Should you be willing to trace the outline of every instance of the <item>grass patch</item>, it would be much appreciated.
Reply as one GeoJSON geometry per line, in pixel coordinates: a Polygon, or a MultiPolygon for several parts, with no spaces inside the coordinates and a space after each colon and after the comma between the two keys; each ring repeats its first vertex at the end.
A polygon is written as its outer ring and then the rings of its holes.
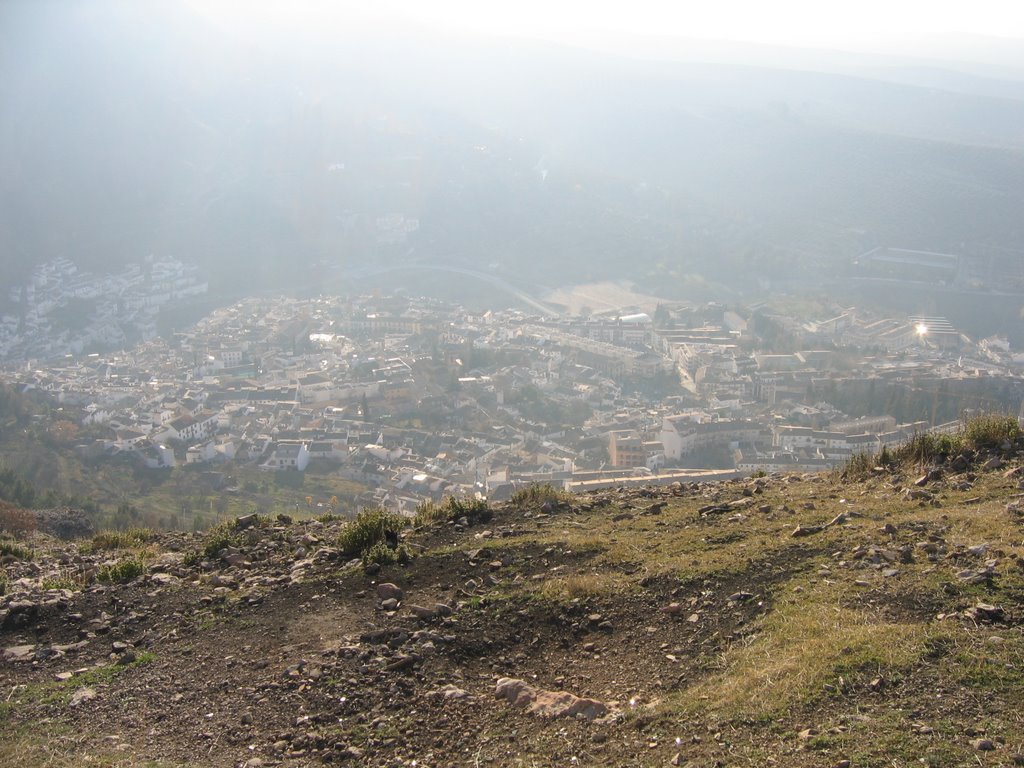
{"type": "Polygon", "coordinates": [[[0,558],[5,557],[12,557],[19,560],[30,561],[34,559],[34,552],[31,548],[9,541],[0,541],[0,558]]]}
{"type": "Polygon", "coordinates": [[[98,581],[109,584],[120,583],[125,583],[145,574],[146,566],[142,559],[137,557],[128,557],[113,564],[101,566],[97,574],[98,581]]]}
{"type": "Polygon", "coordinates": [[[46,577],[41,580],[41,587],[45,590],[58,590],[81,591],[85,586],[84,579],[77,574],[68,572],[55,576],[46,577]]]}
{"type": "Polygon", "coordinates": [[[413,524],[418,527],[427,526],[447,522],[454,522],[466,517],[470,524],[481,522],[487,522],[492,519],[493,514],[486,502],[478,498],[449,496],[441,502],[426,501],[417,506],[413,524]]]}
{"type": "Polygon", "coordinates": [[[998,449],[1005,443],[1014,444],[1020,436],[1020,426],[1015,418],[1001,414],[993,413],[983,413],[966,421],[963,428],[963,434],[968,445],[977,450],[993,450],[998,449]]]}
{"type": "Polygon", "coordinates": [[[338,548],[348,557],[365,557],[369,555],[376,557],[384,557],[378,545],[383,545],[390,550],[398,549],[398,537],[400,532],[406,525],[405,519],[382,508],[367,508],[360,512],[355,519],[346,525],[339,536],[337,542],[338,548]]]}
{"type": "Polygon", "coordinates": [[[917,624],[889,622],[877,614],[855,609],[837,607],[829,601],[804,599],[788,601],[766,617],[760,631],[748,645],[731,649],[724,654],[723,669],[687,691],[685,696],[690,705],[732,716],[761,717],[776,715],[808,704],[822,694],[823,686],[843,678],[847,684],[877,676],[891,677],[893,673],[914,663],[926,652],[927,627],[917,624]]]}
{"type": "Polygon", "coordinates": [[[578,573],[550,579],[546,579],[536,591],[537,597],[544,600],[558,603],[581,599],[610,596],[619,592],[623,589],[623,585],[614,577],[608,574],[590,573],[578,573]]]}
{"type": "Polygon", "coordinates": [[[515,506],[522,507],[542,506],[546,503],[557,504],[571,502],[574,497],[572,493],[555,487],[549,483],[543,484],[533,484],[515,491],[510,498],[510,503],[515,506]]]}
{"type": "Polygon", "coordinates": [[[92,549],[97,550],[107,550],[134,549],[144,546],[155,539],[157,535],[149,528],[134,528],[123,531],[103,531],[95,535],[92,540],[92,549]]]}
{"type": "Polygon", "coordinates": [[[879,453],[860,453],[853,456],[839,469],[839,476],[845,480],[861,479],[870,475],[876,467],[897,467],[910,468],[942,463],[960,454],[973,451],[984,452],[999,450],[1006,444],[1014,445],[1021,438],[1021,430],[1016,418],[999,413],[983,413],[964,420],[959,430],[952,434],[916,433],[906,442],[892,449],[883,447],[879,453]]]}

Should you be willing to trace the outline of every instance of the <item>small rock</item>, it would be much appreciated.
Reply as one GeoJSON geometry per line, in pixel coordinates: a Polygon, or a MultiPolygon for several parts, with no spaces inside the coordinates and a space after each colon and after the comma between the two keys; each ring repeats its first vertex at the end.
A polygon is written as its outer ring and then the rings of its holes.
{"type": "Polygon", "coordinates": [[[377,585],[376,589],[378,597],[382,600],[393,599],[397,601],[403,600],[405,596],[403,590],[395,584],[386,582],[377,585]]]}
{"type": "Polygon", "coordinates": [[[992,740],[985,738],[979,738],[971,741],[971,746],[978,751],[992,751],[997,748],[992,740]]]}
{"type": "Polygon", "coordinates": [[[69,706],[76,707],[92,700],[97,697],[97,693],[93,688],[85,687],[75,691],[69,702],[69,706]]]}

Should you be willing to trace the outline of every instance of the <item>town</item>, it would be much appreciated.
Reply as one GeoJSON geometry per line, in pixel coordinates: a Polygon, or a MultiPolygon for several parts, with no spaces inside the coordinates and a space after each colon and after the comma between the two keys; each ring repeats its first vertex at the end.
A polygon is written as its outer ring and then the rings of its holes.
{"type": "MultiPolygon", "coordinates": [[[[146,281],[140,269],[95,321],[41,346],[36,334],[8,335],[3,379],[22,391],[46,394],[63,422],[75,425],[74,451],[92,463],[125,462],[154,473],[185,467],[214,491],[238,493],[236,471],[258,469],[284,480],[310,471],[346,482],[350,492],[330,510],[379,505],[410,516],[423,501],[469,494],[500,501],[527,484],[546,483],[571,491],[728,478],[762,472],[828,470],[858,455],[901,444],[920,431],[956,429],[963,407],[1018,412],[1024,360],[1000,337],[973,341],[939,317],[884,317],[851,307],[822,307],[827,317],[797,317],[770,306],[663,303],[650,315],[633,309],[554,318],[512,309],[479,312],[433,299],[405,296],[250,298],[213,312],[188,330],[161,337],[137,324],[138,342],[122,351],[81,352],[100,339],[115,348],[124,336],[103,336],[101,328],[123,328],[151,317],[154,306],[203,287],[194,270],[175,261],[150,263],[146,281]]],[[[77,276],[71,263],[46,264],[18,297],[29,306],[23,322],[39,327],[71,297],[104,298],[105,280],[77,276]]],[[[195,510],[185,508],[172,524],[197,526],[195,510]]]]}

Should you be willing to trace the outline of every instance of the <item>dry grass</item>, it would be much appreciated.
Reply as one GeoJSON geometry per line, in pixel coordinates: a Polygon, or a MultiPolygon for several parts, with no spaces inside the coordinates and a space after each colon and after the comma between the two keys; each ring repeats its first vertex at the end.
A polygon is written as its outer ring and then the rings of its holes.
{"type": "Polygon", "coordinates": [[[15,729],[4,728],[0,721],[0,766],[37,766],[49,768],[79,768],[83,766],[98,768],[169,768],[180,765],[161,761],[141,760],[127,752],[115,751],[112,746],[96,747],[83,745],[81,734],[52,724],[41,726],[25,726],[15,729]]]}
{"type": "Polygon", "coordinates": [[[829,601],[789,599],[766,618],[760,632],[746,645],[730,649],[722,659],[722,668],[686,692],[685,697],[692,705],[724,715],[756,718],[775,715],[806,705],[821,695],[825,684],[841,687],[859,678],[887,676],[916,662],[925,651],[929,632],[925,625],[914,623],[894,623],[873,612],[839,607],[829,601]]]}
{"type": "Polygon", "coordinates": [[[621,580],[610,574],[595,573],[579,573],[548,579],[541,584],[536,593],[541,599],[553,602],[565,602],[577,599],[583,599],[595,597],[606,597],[623,591],[624,587],[621,580]]]}

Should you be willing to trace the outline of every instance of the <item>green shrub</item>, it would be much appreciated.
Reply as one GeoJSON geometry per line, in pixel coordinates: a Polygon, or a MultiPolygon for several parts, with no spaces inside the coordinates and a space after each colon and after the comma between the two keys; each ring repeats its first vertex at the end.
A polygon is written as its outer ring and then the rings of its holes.
{"type": "Polygon", "coordinates": [[[850,456],[850,457],[842,466],[839,473],[840,477],[845,480],[862,479],[869,476],[873,471],[875,467],[879,465],[877,462],[881,457],[869,452],[860,452],[850,456]]]}
{"type": "Polygon", "coordinates": [[[92,548],[98,550],[108,550],[129,549],[141,547],[155,539],[156,535],[153,531],[147,528],[133,528],[123,531],[103,531],[95,535],[92,540],[92,548]]]}
{"type": "Polygon", "coordinates": [[[9,556],[21,560],[30,561],[34,559],[34,553],[31,548],[8,541],[0,541],[0,557],[5,557],[9,556]]]}
{"type": "Polygon", "coordinates": [[[431,501],[426,501],[417,506],[414,522],[416,526],[430,525],[435,523],[455,521],[465,517],[472,523],[489,521],[493,517],[493,513],[484,500],[472,497],[463,497],[449,496],[439,503],[431,501]]]}
{"type": "Polygon", "coordinates": [[[97,575],[99,581],[105,583],[124,583],[132,580],[146,573],[146,566],[141,559],[134,557],[128,557],[114,564],[101,567],[97,575]]]}
{"type": "Polygon", "coordinates": [[[1015,418],[1001,414],[993,413],[985,413],[969,418],[963,426],[964,437],[969,446],[977,450],[989,450],[998,449],[1004,442],[1015,443],[1020,436],[1020,426],[1015,418]]]}
{"type": "Polygon", "coordinates": [[[238,541],[236,537],[237,533],[236,525],[234,521],[230,521],[219,524],[208,530],[205,536],[202,554],[208,558],[216,557],[221,550],[237,545],[238,541]]]}
{"type": "Polygon", "coordinates": [[[530,506],[539,506],[549,502],[554,504],[570,502],[574,497],[571,493],[554,487],[549,483],[543,484],[533,484],[515,491],[509,500],[513,505],[521,507],[530,506]]]}
{"type": "Polygon", "coordinates": [[[81,579],[69,574],[64,575],[48,577],[41,580],[41,585],[44,590],[54,590],[59,589],[73,591],[78,591],[82,590],[84,585],[81,579]]]}
{"type": "Polygon", "coordinates": [[[403,544],[394,549],[388,546],[386,542],[380,540],[362,553],[362,562],[364,567],[371,564],[386,565],[397,563],[406,564],[412,559],[410,552],[403,544]]]}
{"type": "Polygon", "coordinates": [[[380,508],[365,509],[358,514],[356,518],[345,526],[338,539],[338,547],[347,556],[362,556],[379,543],[397,545],[398,534],[405,526],[405,520],[401,517],[380,508]]]}
{"type": "Polygon", "coordinates": [[[0,571],[0,596],[5,595],[7,591],[8,587],[8,579],[6,574],[0,571]]]}

